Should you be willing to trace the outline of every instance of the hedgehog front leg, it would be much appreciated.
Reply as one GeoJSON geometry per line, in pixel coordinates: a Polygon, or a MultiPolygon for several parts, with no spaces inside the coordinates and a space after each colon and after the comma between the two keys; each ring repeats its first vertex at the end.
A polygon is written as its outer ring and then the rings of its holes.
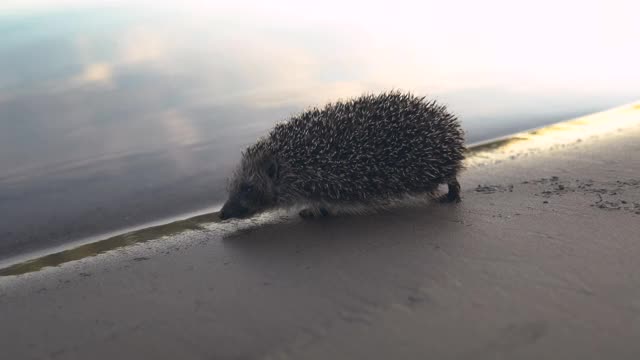
{"type": "Polygon", "coordinates": [[[448,190],[447,194],[443,195],[438,198],[439,201],[445,203],[455,202],[457,203],[461,201],[460,192],[461,188],[459,183],[456,178],[455,178],[447,182],[448,190]]]}
{"type": "Polygon", "coordinates": [[[304,219],[310,219],[318,217],[325,217],[329,215],[329,211],[325,208],[321,207],[317,208],[306,208],[302,210],[299,212],[299,216],[304,219]]]}

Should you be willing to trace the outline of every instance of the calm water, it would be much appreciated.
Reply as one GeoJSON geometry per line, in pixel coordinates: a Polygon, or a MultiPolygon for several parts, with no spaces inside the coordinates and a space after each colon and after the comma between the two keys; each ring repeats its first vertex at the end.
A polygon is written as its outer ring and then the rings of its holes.
{"type": "MultiPolygon", "coordinates": [[[[317,22],[288,22],[253,16],[247,19],[235,13],[154,12],[109,8],[58,8],[38,11],[30,9],[0,14],[0,258],[189,212],[218,204],[224,199],[224,183],[242,149],[278,121],[307,106],[371,91],[399,88],[430,95],[442,101],[460,115],[471,143],[637,100],[633,91],[572,91],[560,86],[520,87],[507,71],[500,78],[497,69],[473,68],[475,57],[459,58],[453,63],[435,55],[443,43],[425,41],[425,34],[407,32],[400,41],[345,24],[317,22]]],[[[538,77],[545,77],[544,69],[527,68],[538,77]]]]}

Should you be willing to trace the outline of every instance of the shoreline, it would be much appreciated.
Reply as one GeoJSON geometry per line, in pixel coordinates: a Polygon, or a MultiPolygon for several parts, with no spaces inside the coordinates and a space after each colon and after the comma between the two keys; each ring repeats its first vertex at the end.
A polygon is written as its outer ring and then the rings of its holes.
{"type": "MultiPolygon", "coordinates": [[[[159,237],[175,235],[184,231],[193,230],[193,222],[199,223],[198,218],[209,218],[211,223],[219,223],[213,220],[217,213],[218,206],[211,206],[199,211],[193,211],[183,214],[97,235],[48,248],[10,257],[0,261],[0,278],[37,271],[45,267],[62,265],[67,262],[95,256],[123,247],[155,240],[159,237]]],[[[467,145],[469,156],[465,161],[468,166],[480,166],[489,161],[501,161],[513,156],[507,154],[529,151],[544,152],[555,146],[562,146],[581,141],[585,137],[601,135],[631,127],[637,122],[632,116],[621,117],[621,113],[640,109],[640,102],[634,102],[607,110],[549,125],[537,127],[509,135],[467,145]],[[607,122],[602,120],[613,115],[618,117],[615,122],[607,122]]]]}

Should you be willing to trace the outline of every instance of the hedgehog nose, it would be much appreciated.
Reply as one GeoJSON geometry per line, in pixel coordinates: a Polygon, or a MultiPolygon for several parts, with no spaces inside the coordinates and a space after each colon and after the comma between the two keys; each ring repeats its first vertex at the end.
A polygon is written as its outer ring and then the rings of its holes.
{"type": "Polygon", "coordinates": [[[225,220],[229,218],[228,214],[226,214],[224,210],[221,210],[219,213],[219,217],[221,220],[225,220]]]}

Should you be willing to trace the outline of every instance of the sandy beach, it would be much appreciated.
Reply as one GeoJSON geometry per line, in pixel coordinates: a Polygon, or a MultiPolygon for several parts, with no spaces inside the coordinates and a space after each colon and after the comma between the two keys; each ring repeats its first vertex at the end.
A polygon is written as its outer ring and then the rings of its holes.
{"type": "Polygon", "coordinates": [[[488,143],[473,150],[462,179],[463,203],[399,209],[369,216],[345,216],[309,221],[282,214],[245,221],[218,223],[211,214],[144,233],[133,233],[99,246],[87,244],[82,252],[70,250],[44,260],[7,264],[0,271],[0,348],[5,359],[512,359],[637,359],[640,349],[640,104],[636,104],[488,143]]]}

